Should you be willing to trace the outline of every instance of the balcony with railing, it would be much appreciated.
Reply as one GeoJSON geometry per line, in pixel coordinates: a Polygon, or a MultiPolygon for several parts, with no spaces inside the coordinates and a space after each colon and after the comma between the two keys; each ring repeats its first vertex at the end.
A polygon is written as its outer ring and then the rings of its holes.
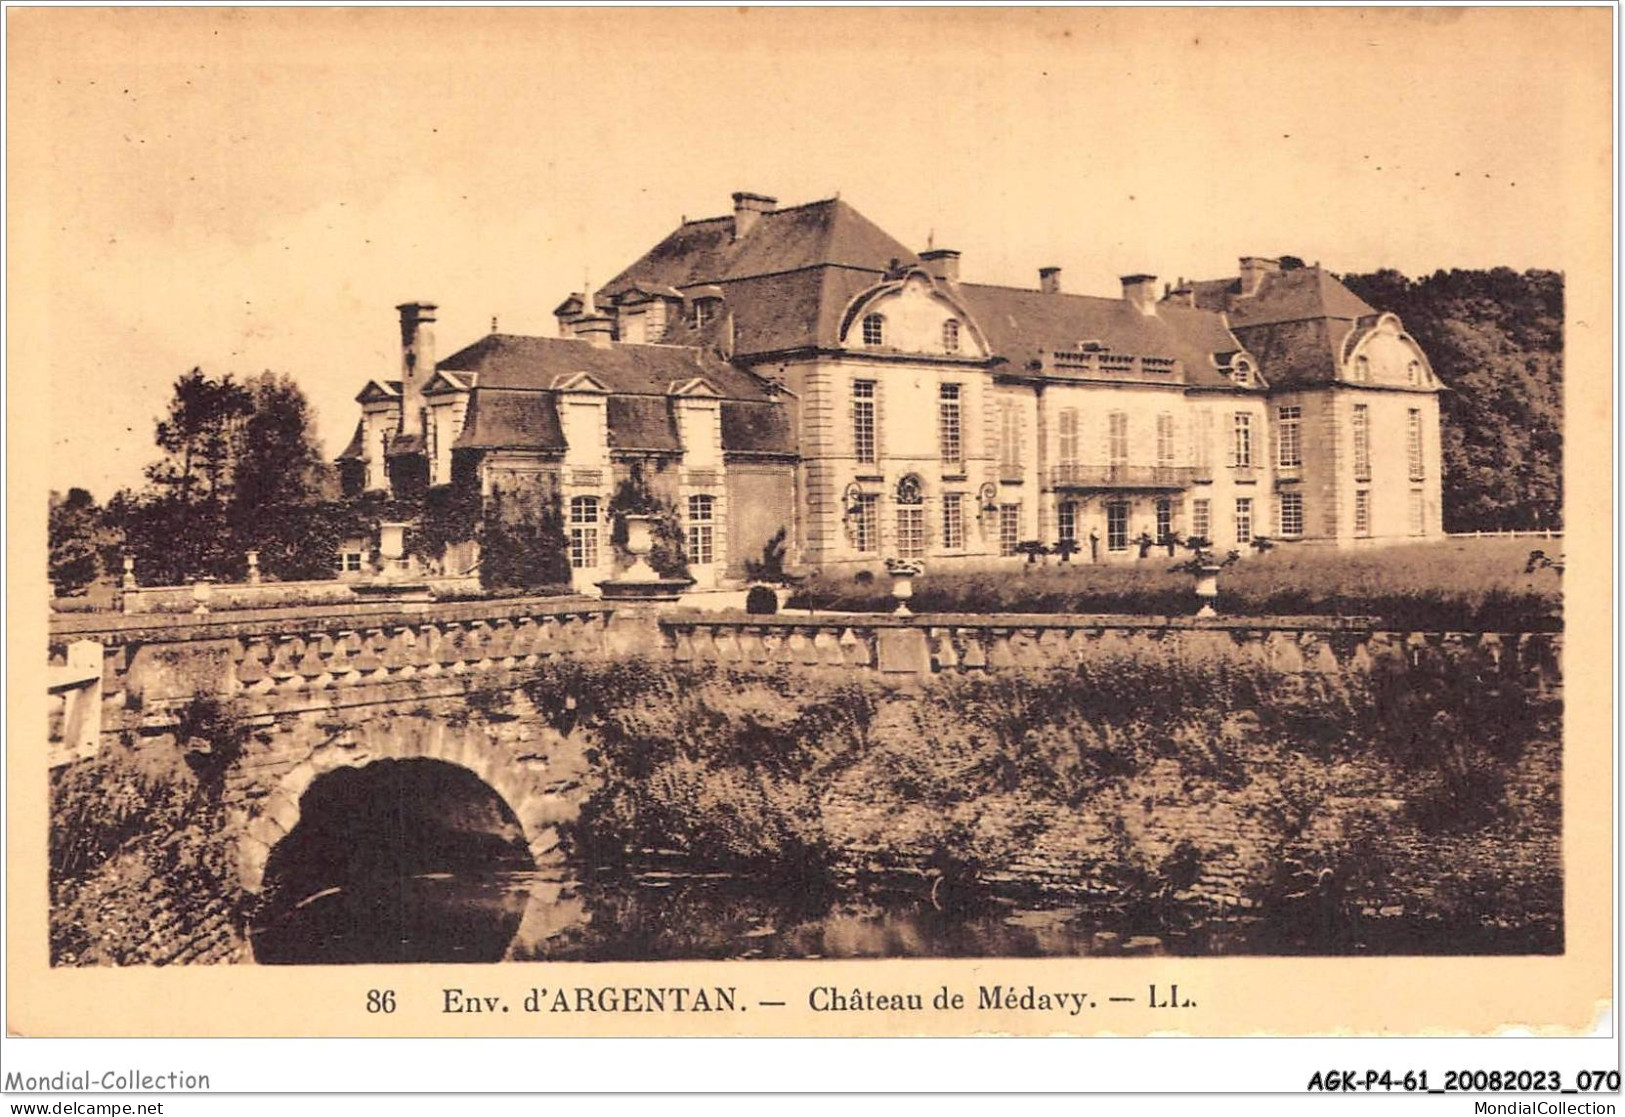
{"type": "Polygon", "coordinates": [[[1057,489],[1180,490],[1191,484],[1195,471],[1192,467],[1167,465],[1134,465],[1123,463],[1094,464],[1064,463],[1051,469],[1051,486],[1057,489]]]}
{"type": "Polygon", "coordinates": [[[1064,377],[1095,380],[1128,381],[1150,383],[1183,383],[1182,363],[1173,358],[1135,355],[1094,350],[1058,350],[1045,353],[1041,362],[1043,372],[1064,377]]]}

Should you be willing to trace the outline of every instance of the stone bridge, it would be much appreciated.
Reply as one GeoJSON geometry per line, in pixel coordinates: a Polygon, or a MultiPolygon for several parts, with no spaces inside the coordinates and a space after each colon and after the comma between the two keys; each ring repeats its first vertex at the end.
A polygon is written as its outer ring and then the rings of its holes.
{"type": "Polygon", "coordinates": [[[1364,671],[1383,656],[1414,665],[1434,656],[1470,656],[1482,672],[1518,672],[1549,688],[1560,684],[1560,635],[1386,632],[1365,621],[1322,617],[1209,619],[1114,616],[797,614],[766,617],[560,598],[518,598],[496,601],[335,605],[194,615],[57,615],[51,623],[52,690],[62,705],[52,766],[88,757],[130,735],[184,737],[198,698],[221,701],[248,736],[223,785],[242,886],[251,893],[261,889],[270,852],[299,822],[303,796],[323,774],[386,760],[436,760],[472,772],[512,810],[533,857],[544,858],[558,843],[557,826],[576,816],[593,776],[571,711],[530,708],[521,688],[542,663],[562,659],[599,660],[640,655],[744,669],[875,672],[904,685],[932,674],[1060,665],[1102,656],[1135,655],[1224,657],[1293,672],[1364,671]]]}

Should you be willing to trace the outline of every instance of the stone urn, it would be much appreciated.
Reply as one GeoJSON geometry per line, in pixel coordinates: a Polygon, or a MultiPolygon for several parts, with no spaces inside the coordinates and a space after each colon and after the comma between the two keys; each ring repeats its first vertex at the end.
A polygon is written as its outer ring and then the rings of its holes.
{"type": "Polygon", "coordinates": [[[213,580],[209,578],[198,578],[193,581],[191,588],[191,596],[195,603],[192,611],[193,615],[206,615],[210,612],[209,603],[213,594],[213,580]]]}
{"type": "Polygon", "coordinates": [[[1218,593],[1218,576],[1223,567],[1216,563],[1208,562],[1200,565],[1196,570],[1196,583],[1195,594],[1202,603],[1196,615],[1200,617],[1213,617],[1217,615],[1214,603],[1218,593]]]}
{"type": "Polygon", "coordinates": [[[384,522],[379,525],[379,544],[381,575],[388,580],[404,576],[406,567],[404,544],[404,536],[408,525],[403,522],[384,522]]]}
{"type": "Polygon", "coordinates": [[[632,556],[632,563],[616,577],[596,583],[605,599],[636,601],[673,601],[694,582],[689,578],[662,578],[647,561],[653,547],[653,516],[641,514],[627,514],[623,518],[627,531],[626,551],[632,556]]]}
{"type": "Polygon", "coordinates": [[[891,581],[891,595],[897,603],[892,614],[900,616],[908,616],[913,615],[908,603],[914,594],[913,580],[924,573],[923,563],[914,559],[888,559],[886,565],[891,581]]]}
{"type": "Polygon", "coordinates": [[[260,552],[256,549],[249,549],[246,553],[247,571],[246,580],[249,585],[259,585],[262,579],[259,564],[260,552]]]}
{"type": "Polygon", "coordinates": [[[134,589],[139,588],[134,570],[135,560],[133,555],[126,554],[122,558],[123,571],[121,581],[122,589],[134,589]]]}

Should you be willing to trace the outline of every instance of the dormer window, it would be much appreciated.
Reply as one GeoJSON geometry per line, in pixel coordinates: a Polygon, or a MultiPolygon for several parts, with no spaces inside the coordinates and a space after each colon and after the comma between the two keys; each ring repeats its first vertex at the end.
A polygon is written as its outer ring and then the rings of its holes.
{"type": "Polygon", "coordinates": [[[885,342],[885,319],[883,315],[876,313],[872,313],[865,316],[862,321],[862,333],[863,341],[866,346],[882,346],[885,342]]]}
{"type": "Polygon", "coordinates": [[[692,329],[701,329],[716,317],[716,300],[708,298],[694,300],[689,306],[688,323],[692,329]]]}
{"type": "Polygon", "coordinates": [[[1234,363],[1232,370],[1232,376],[1233,382],[1240,386],[1251,386],[1253,382],[1252,370],[1249,364],[1243,360],[1239,360],[1234,363]]]}
{"type": "Polygon", "coordinates": [[[951,354],[960,352],[960,324],[956,319],[950,318],[944,322],[942,329],[942,340],[944,351],[951,354]]]}

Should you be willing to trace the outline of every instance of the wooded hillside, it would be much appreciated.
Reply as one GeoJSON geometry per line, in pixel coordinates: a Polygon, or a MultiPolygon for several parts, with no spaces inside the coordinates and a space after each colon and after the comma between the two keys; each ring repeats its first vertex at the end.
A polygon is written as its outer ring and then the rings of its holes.
{"type": "Polygon", "coordinates": [[[1345,284],[1377,309],[1395,313],[1428,354],[1434,370],[1450,390],[1442,396],[1444,525],[1447,531],[1542,529],[1562,527],[1563,371],[1563,275],[1552,271],[1497,268],[1490,270],[1452,270],[1413,280],[1392,269],[1341,277],[1345,284]]]}

